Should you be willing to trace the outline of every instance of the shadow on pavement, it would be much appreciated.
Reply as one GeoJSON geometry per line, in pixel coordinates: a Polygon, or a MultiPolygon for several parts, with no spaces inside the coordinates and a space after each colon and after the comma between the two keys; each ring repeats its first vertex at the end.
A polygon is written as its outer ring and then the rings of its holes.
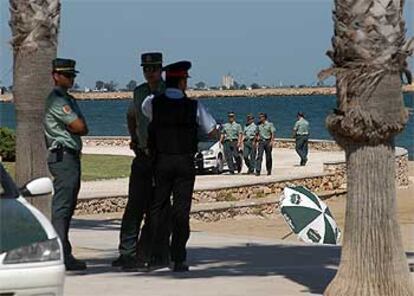
{"type": "Polygon", "coordinates": [[[190,247],[188,251],[191,271],[186,273],[173,273],[167,268],[147,273],[136,272],[132,273],[122,272],[118,269],[111,267],[111,261],[115,258],[85,258],[88,263],[88,271],[83,275],[87,275],[118,272],[117,277],[163,277],[167,279],[206,279],[218,277],[225,277],[252,276],[256,277],[275,276],[280,276],[306,287],[303,293],[322,293],[335,275],[340,255],[340,249],[333,247],[323,247],[276,245],[248,245],[244,246],[234,246],[219,248],[190,247]]]}
{"type": "Polygon", "coordinates": [[[116,218],[112,219],[100,219],[102,220],[85,219],[73,218],[71,222],[71,229],[84,229],[88,230],[111,231],[119,231],[121,222],[121,219],[116,218]]]}
{"type": "MultiPolygon", "coordinates": [[[[151,276],[162,276],[174,278],[183,278],[187,279],[196,278],[230,277],[237,276],[282,276],[294,282],[307,287],[306,293],[323,293],[326,287],[336,274],[336,268],[339,264],[340,254],[340,248],[329,247],[295,246],[283,245],[248,245],[244,246],[234,246],[222,248],[189,248],[190,265],[193,269],[188,273],[180,274],[173,273],[168,270],[163,270],[148,274],[151,276]]],[[[136,276],[149,276],[141,273],[136,276]]]]}

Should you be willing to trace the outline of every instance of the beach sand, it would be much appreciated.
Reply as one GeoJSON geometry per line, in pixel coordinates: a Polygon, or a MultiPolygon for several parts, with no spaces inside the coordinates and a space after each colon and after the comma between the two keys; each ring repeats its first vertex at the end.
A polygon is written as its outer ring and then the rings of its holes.
{"type": "MultiPolygon", "coordinates": [[[[211,223],[206,223],[197,221],[193,221],[192,226],[192,231],[202,231],[206,232],[249,237],[256,238],[275,238],[282,239],[291,232],[289,227],[286,224],[282,216],[278,214],[271,215],[262,217],[258,216],[243,216],[211,223]]],[[[406,251],[414,251],[414,163],[412,160],[409,165],[410,175],[410,185],[406,188],[398,188],[397,193],[398,215],[398,219],[400,223],[403,239],[404,247],[406,251]]],[[[346,196],[336,198],[332,198],[326,201],[328,206],[335,218],[341,230],[344,230],[346,196]]],[[[297,236],[293,234],[284,239],[292,241],[298,241],[297,236]]]]}

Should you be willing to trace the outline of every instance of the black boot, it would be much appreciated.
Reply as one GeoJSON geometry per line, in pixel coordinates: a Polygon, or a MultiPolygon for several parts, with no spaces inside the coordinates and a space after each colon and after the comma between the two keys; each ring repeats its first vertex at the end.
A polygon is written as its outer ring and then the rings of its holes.
{"type": "Polygon", "coordinates": [[[176,262],[174,263],[173,272],[185,272],[189,271],[189,266],[185,264],[182,262],[176,262]]]}
{"type": "Polygon", "coordinates": [[[71,255],[66,259],[65,260],[65,266],[67,271],[79,271],[86,270],[87,268],[87,266],[85,262],[77,259],[71,255]]]}

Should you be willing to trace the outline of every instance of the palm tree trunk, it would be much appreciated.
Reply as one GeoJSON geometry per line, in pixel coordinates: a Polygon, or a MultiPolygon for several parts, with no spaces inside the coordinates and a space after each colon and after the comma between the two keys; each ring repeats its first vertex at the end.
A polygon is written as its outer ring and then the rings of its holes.
{"type": "Polygon", "coordinates": [[[347,162],[348,191],[344,237],[340,266],[336,276],[325,291],[325,296],[391,296],[414,295],[414,285],[410,276],[396,216],[395,153],[394,136],[403,130],[408,118],[403,102],[401,82],[402,73],[408,73],[406,59],[413,51],[413,41],[406,42],[403,12],[404,0],[336,0],[334,13],[335,27],[335,35],[333,39],[333,51],[327,52],[335,64],[332,68],[321,72],[320,78],[335,74],[337,81],[338,107],[327,119],[327,127],[336,140],[345,150],[347,162]]]}
{"type": "MultiPolygon", "coordinates": [[[[33,178],[47,176],[46,152],[43,128],[44,102],[52,87],[51,72],[51,61],[56,58],[57,48],[57,33],[59,25],[60,5],[58,0],[46,0],[42,1],[30,0],[10,0],[12,43],[14,53],[13,76],[13,93],[16,111],[16,181],[20,187],[33,178]]],[[[31,199],[31,202],[45,214],[50,217],[50,197],[31,199]]]]}
{"type": "MultiPolygon", "coordinates": [[[[341,141],[346,153],[348,176],[348,191],[344,237],[341,261],[337,275],[327,288],[324,295],[346,296],[403,295],[414,295],[414,289],[402,243],[401,235],[396,216],[395,146],[392,138],[379,144],[372,145],[350,141],[341,141]]],[[[399,75],[385,77],[373,94],[379,103],[396,101],[401,86],[399,75]],[[394,90],[394,96],[390,93],[394,90]]]]}

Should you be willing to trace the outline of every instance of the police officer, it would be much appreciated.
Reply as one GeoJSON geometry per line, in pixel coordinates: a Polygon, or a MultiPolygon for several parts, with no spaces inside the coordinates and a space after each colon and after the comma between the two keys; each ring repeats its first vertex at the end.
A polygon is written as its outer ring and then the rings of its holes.
{"type": "Polygon", "coordinates": [[[266,153],[266,163],[267,175],[271,175],[272,167],[272,151],[275,135],[275,128],[273,123],[269,122],[267,118],[267,113],[259,113],[259,123],[257,129],[258,153],[256,161],[256,176],[259,176],[261,172],[261,167],[263,158],[263,154],[266,153]]]}
{"type": "Polygon", "coordinates": [[[243,134],[242,128],[240,124],[236,122],[235,117],[235,112],[228,112],[228,122],[223,125],[222,130],[220,142],[223,144],[225,157],[229,170],[230,174],[234,174],[236,168],[240,173],[242,164],[239,155],[239,149],[241,146],[243,134]]]}
{"type": "Polygon", "coordinates": [[[307,162],[308,158],[307,159],[308,151],[309,129],[309,122],[306,120],[303,112],[298,112],[297,115],[297,120],[295,124],[293,129],[295,140],[296,151],[297,153],[300,157],[300,166],[305,166],[307,162]]]}
{"type": "MultiPolygon", "coordinates": [[[[148,128],[149,120],[142,113],[141,106],[145,98],[151,94],[162,94],[165,90],[165,83],[162,79],[161,75],[162,71],[162,54],[158,52],[150,52],[141,55],[141,65],[146,82],[138,86],[134,91],[133,100],[128,108],[127,117],[128,128],[131,138],[130,147],[136,154],[131,166],[131,173],[129,181],[129,186],[128,201],[122,219],[120,235],[119,251],[120,255],[116,260],[112,262],[112,266],[121,266],[124,271],[135,271],[141,262],[144,251],[142,249],[146,247],[148,243],[148,225],[144,226],[137,246],[140,229],[143,219],[146,214],[153,195],[153,160],[148,150],[147,140],[148,138],[148,128]]],[[[168,262],[169,244],[169,235],[168,226],[164,226],[163,240],[158,247],[158,253],[154,252],[157,256],[157,263],[161,264],[168,262]]],[[[170,207],[166,207],[167,212],[170,207]]]]}
{"type": "Polygon", "coordinates": [[[257,152],[256,133],[257,127],[254,121],[254,118],[252,114],[248,114],[247,117],[246,124],[244,128],[243,135],[243,150],[244,160],[246,165],[248,169],[248,174],[253,174],[255,167],[255,160],[257,152]]]}
{"type": "MultiPolygon", "coordinates": [[[[173,271],[178,272],[188,271],[190,267],[186,266],[186,244],[189,238],[190,232],[189,217],[191,206],[195,177],[194,155],[197,151],[198,129],[214,138],[217,123],[200,102],[187,98],[185,91],[187,87],[188,71],[192,64],[186,60],[169,65],[164,68],[166,75],[166,94],[148,97],[144,102],[142,108],[144,113],[151,121],[149,131],[151,150],[155,152],[155,195],[150,211],[150,225],[152,236],[152,247],[162,222],[161,215],[165,207],[170,201],[170,196],[173,195],[172,214],[172,227],[171,258],[173,262],[173,271]]],[[[151,247],[146,257],[151,258],[151,247]]]]}
{"type": "Polygon", "coordinates": [[[55,86],[46,101],[45,108],[44,129],[45,133],[46,145],[48,149],[48,157],[47,159],[49,170],[53,177],[54,190],[54,194],[52,202],[52,223],[63,244],[64,262],[67,270],[82,270],[86,269],[86,263],[77,259],[72,255],[72,249],[68,235],[71,220],[76,206],[81,180],[81,166],[80,157],[82,146],[81,136],[88,134],[88,127],[79,107],[74,98],[68,93],[68,89],[72,88],[74,84],[74,80],[78,71],[75,70],[76,61],[69,59],[61,59],[59,58],[52,61],[52,76],[55,86]]]}

